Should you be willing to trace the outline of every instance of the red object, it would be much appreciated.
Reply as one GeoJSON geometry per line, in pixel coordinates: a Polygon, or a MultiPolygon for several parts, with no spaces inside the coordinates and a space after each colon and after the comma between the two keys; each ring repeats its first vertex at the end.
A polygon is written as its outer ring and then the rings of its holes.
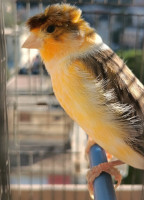
{"type": "Polygon", "coordinates": [[[48,178],[48,183],[51,184],[70,184],[70,176],[66,175],[50,175],[48,178]]]}

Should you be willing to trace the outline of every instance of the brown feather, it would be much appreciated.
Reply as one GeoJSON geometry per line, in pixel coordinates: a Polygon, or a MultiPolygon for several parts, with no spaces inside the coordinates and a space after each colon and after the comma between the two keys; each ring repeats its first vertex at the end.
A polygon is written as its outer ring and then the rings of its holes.
{"type": "Polygon", "coordinates": [[[51,5],[46,8],[44,13],[39,14],[32,17],[27,21],[27,26],[28,26],[30,30],[32,30],[36,28],[41,28],[43,29],[49,25],[54,24],[55,26],[62,27],[62,26],[66,28],[71,27],[75,25],[76,26],[77,22],[80,26],[80,22],[83,23],[84,23],[84,20],[80,19],[81,14],[81,10],[76,8],[75,6],[71,6],[68,4],[53,4],[55,5],[51,5]]]}
{"type": "Polygon", "coordinates": [[[106,100],[106,105],[111,110],[109,111],[115,113],[115,119],[122,122],[122,125],[124,125],[126,130],[127,136],[124,137],[125,142],[135,150],[144,156],[144,88],[140,81],[139,81],[126,65],[110,48],[109,50],[97,51],[89,54],[85,57],[78,58],[87,66],[87,70],[92,72],[96,79],[103,80],[104,82],[104,88],[105,92],[110,90],[114,90],[113,94],[113,98],[106,100]],[[114,110],[111,109],[114,108],[114,110]]]}

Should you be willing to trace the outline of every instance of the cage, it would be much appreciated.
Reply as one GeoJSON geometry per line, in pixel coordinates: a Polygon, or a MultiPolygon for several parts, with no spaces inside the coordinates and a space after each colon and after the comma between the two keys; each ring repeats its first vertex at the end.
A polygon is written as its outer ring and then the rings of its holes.
{"type": "MultiPolygon", "coordinates": [[[[5,110],[2,110],[1,124],[5,124],[1,131],[1,155],[5,155],[0,163],[1,171],[4,170],[2,183],[3,189],[3,194],[14,200],[37,199],[43,200],[48,199],[67,199],[71,200],[80,198],[89,199],[85,177],[88,166],[84,156],[84,150],[86,145],[87,137],[83,130],[75,123],[68,116],[61,107],[55,97],[53,92],[49,74],[47,73],[38,53],[36,50],[27,50],[21,48],[22,44],[28,33],[25,27],[25,22],[30,16],[42,12],[47,5],[55,3],[59,3],[62,1],[42,0],[19,0],[15,1],[5,0],[2,8],[2,0],[1,0],[0,25],[1,35],[0,52],[1,77],[1,107],[5,110]],[[6,92],[7,94],[7,108],[8,120],[6,114],[6,92]],[[5,21],[5,26],[3,22],[3,16],[5,21]],[[6,38],[6,47],[4,44],[6,38]],[[9,137],[9,146],[7,142],[9,137]],[[5,59],[7,56],[7,64],[5,59]],[[4,84],[6,82],[6,89],[4,84]]],[[[130,0],[126,1],[122,0],[66,0],[63,2],[74,4],[81,8],[83,12],[83,16],[97,31],[102,37],[105,43],[109,45],[121,57],[122,57],[138,78],[144,83],[144,5],[143,0],[130,0]]],[[[133,199],[140,200],[144,199],[144,191],[143,187],[144,179],[143,172],[124,165],[124,168],[120,169],[123,175],[123,182],[116,192],[118,200],[128,200],[133,199]]]]}

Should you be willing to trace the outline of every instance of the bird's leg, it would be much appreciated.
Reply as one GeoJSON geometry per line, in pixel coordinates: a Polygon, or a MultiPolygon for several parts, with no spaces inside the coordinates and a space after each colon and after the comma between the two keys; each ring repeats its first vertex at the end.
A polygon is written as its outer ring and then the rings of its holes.
{"type": "Polygon", "coordinates": [[[95,141],[90,137],[88,137],[87,144],[85,150],[85,156],[88,161],[89,155],[88,155],[90,151],[90,149],[95,143],[95,141]]]}
{"type": "MultiPolygon", "coordinates": [[[[88,139],[85,151],[85,156],[88,161],[89,156],[90,155],[88,155],[91,147],[95,144],[97,143],[90,137],[88,137],[88,139]]],[[[106,152],[106,154],[108,161],[111,160],[112,156],[113,157],[110,153],[106,152]]]]}
{"type": "MultiPolygon", "coordinates": [[[[119,171],[119,170],[114,167],[115,166],[119,165],[124,164],[123,162],[119,160],[114,160],[116,161],[106,162],[102,163],[96,166],[92,167],[93,168],[89,170],[87,174],[88,188],[90,195],[91,196],[93,196],[93,183],[96,177],[98,177],[102,172],[106,172],[115,177],[115,179],[117,182],[116,186],[114,187],[116,188],[120,185],[122,177],[119,171]]],[[[96,143],[90,138],[89,137],[88,142],[86,149],[86,154],[88,154],[90,150],[91,146],[92,146],[96,143]]]]}

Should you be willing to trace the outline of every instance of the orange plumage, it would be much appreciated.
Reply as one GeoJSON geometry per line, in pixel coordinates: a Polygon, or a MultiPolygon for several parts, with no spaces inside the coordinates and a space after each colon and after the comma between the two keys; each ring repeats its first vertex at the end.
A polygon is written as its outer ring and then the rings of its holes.
{"type": "Polygon", "coordinates": [[[97,143],[114,156],[126,163],[137,168],[144,169],[144,87],[132,73],[121,59],[105,44],[103,42],[101,38],[89,24],[82,19],[80,10],[74,6],[70,6],[69,4],[58,4],[47,7],[44,13],[35,16],[29,19],[27,23],[31,33],[30,36],[24,44],[24,47],[29,48],[35,48],[39,49],[42,58],[51,77],[53,88],[56,96],[62,106],[66,111],[86,132],[97,143]]]}

